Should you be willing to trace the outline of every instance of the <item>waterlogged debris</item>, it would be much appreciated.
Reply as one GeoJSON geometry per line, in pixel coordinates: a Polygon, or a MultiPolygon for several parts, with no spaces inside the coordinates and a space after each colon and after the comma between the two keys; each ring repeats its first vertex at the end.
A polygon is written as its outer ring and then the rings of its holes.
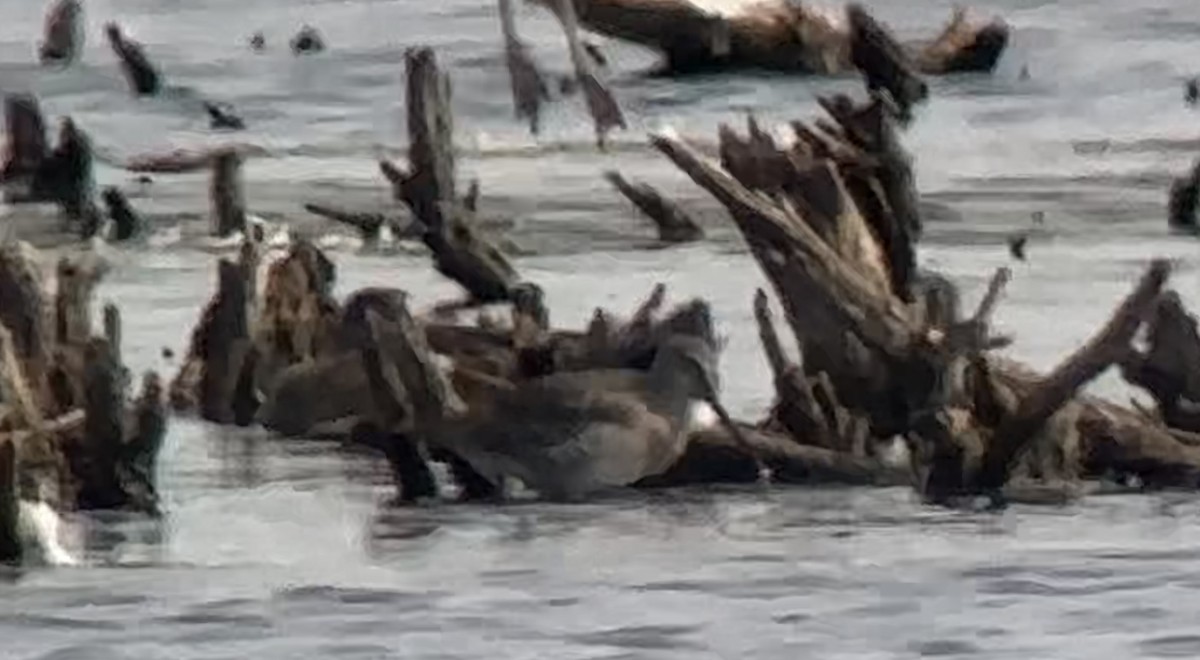
{"type": "Polygon", "coordinates": [[[154,96],[161,90],[160,76],[144,52],[143,46],[138,42],[128,39],[123,35],[119,26],[114,21],[105,25],[105,32],[110,45],[115,53],[121,61],[122,70],[133,92],[139,96],[154,96]]]}
{"type": "Polygon", "coordinates": [[[1019,233],[1009,237],[1007,242],[1010,254],[1013,258],[1022,261],[1026,261],[1026,254],[1025,250],[1029,236],[1025,233],[1019,233]]]}
{"type": "Polygon", "coordinates": [[[249,40],[249,44],[252,50],[256,52],[261,52],[265,50],[266,46],[266,41],[265,36],[262,31],[258,31],[253,34],[249,40]]]}
{"type": "Polygon", "coordinates": [[[323,38],[317,29],[309,25],[304,25],[294,37],[289,42],[290,47],[294,55],[311,54],[319,53],[325,50],[326,46],[323,38]]]}
{"type": "Polygon", "coordinates": [[[225,104],[220,105],[212,102],[204,101],[204,107],[210,118],[210,128],[217,130],[223,129],[232,130],[241,130],[245,129],[244,121],[238,116],[234,112],[232,107],[225,104]]]}
{"type": "Polygon", "coordinates": [[[83,19],[83,10],[79,0],[57,0],[46,14],[43,38],[38,50],[39,59],[42,64],[68,65],[74,62],[84,47],[85,39],[85,32],[82,25],[83,19]]]}

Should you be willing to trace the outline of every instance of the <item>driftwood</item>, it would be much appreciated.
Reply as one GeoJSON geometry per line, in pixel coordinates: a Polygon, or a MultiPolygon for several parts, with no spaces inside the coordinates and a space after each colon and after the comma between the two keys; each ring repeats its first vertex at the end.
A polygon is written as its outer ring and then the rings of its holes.
{"type": "Polygon", "coordinates": [[[1148,324],[1146,351],[1133,351],[1126,355],[1121,365],[1123,375],[1127,381],[1148,391],[1156,401],[1162,421],[1171,428],[1191,432],[1200,432],[1200,335],[1197,331],[1196,319],[1184,307],[1176,292],[1169,292],[1161,297],[1148,324]]]}
{"type": "MultiPolygon", "coordinates": [[[[662,53],[668,70],[673,73],[742,68],[762,68],[814,74],[834,74],[853,70],[852,30],[806,5],[767,2],[750,4],[737,13],[726,16],[709,13],[684,0],[575,0],[574,6],[582,27],[619,39],[633,42],[662,53]]],[[[932,43],[904,45],[905,54],[922,74],[939,74],[963,71],[992,71],[1007,45],[1010,28],[998,19],[984,25],[969,25],[963,13],[956,11],[949,24],[932,43]]],[[[557,0],[535,0],[539,4],[558,12],[557,0]]]]}
{"type": "Polygon", "coordinates": [[[392,184],[396,198],[404,201],[425,229],[423,239],[432,252],[436,270],[462,285],[476,304],[507,300],[510,288],[517,282],[517,275],[503,254],[473,226],[473,216],[457,200],[455,190],[455,170],[452,139],[453,135],[449,78],[439,70],[433,51],[427,48],[408,49],[406,56],[410,172],[405,172],[385,161],[379,165],[392,184]]]}
{"type": "Polygon", "coordinates": [[[699,240],[704,237],[704,232],[692,218],[674,201],[668,199],[648,184],[639,182],[629,182],[617,172],[611,171],[605,174],[605,178],[640,210],[655,223],[658,229],[659,240],[669,243],[683,243],[699,240]]]}
{"type": "Polygon", "coordinates": [[[530,47],[517,35],[514,0],[499,0],[499,9],[505,52],[505,60],[509,73],[516,117],[528,120],[531,132],[535,135],[539,134],[541,109],[542,104],[549,100],[549,90],[544,77],[537,67],[530,53],[530,47]]]}
{"type": "MultiPolygon", "coordinates": [[[[123,509],[154,513],[159,509],[153,470],[139,470],[137,464],[154,464],[166,424],[161,405],[149,406],[150,388],[136,404],[128,401],[129,374],[120,361],[120,334],[115,307],[105,310],[106,337],[92,337],[90,323],[93,290],[104,270],[85,261],[60,260],[53,306],[47,304],[37,276],[37,253],[24,244],[11,243],[0,252],[0,291],[4,291],[4,316],[0,328],[0,389],[8,413],[0,418],[0,444],[8,444],[14,451],[19,494],[24,499],[40,500],[57,509],[123,509]]],[[[148,374],[148,383],[158,378],[148,374]]]]}
{"type": "Polygon", "coordinates": [[[407,222],[400,215],[354,211],[311,203],[306,203],[304,207],[306,211],[352,227],[358,231],[366,244],[378,244],[383,227],[387,227],[395,239],[406,239],[419,238],[425,229],[415,223],[407,222]]]}
{"type": "Polygon", "coordinates": [[[919,77],[907,55],[882,26],[859,4],[850,4],[847,9],[850,31],[850,56],[852,64],[864,74],[868,91],[886,90],[898,106],[902,117],[910,117],[912,108],[927,98],[928,94],[927,86],[919,77]]]}
{"type": "Polygon", "coordinates": [[[244,159],[249,157],[268,155],[268,150],[255,145],[234,143],[219,146],[191,149],[177,149],[162,153],[150,153],[134,156],[126,160],[124,167],[127,171],[138,173],[184,173],[210,168],[214,159],[232,151],[237,153],[244,159]]]}
{"type": "Polygon", "coordinates": [[[557,3],[553,7],[562,26],[567,41],[569,53],[575,73],[577,83],[584,93],[584,97],[593,120],[597,144],[600,149],[604,149],[608,132],[615,128],[627,128],[626,120],[610,90],[596,75],[586,54],[578,34],[579,24],[574,0],[551,0],[557,3]]]}
{"type": "Polygon", "coordinates": [[[152,96],[157,94],[161,89],[160,76],[145,54],[142,45],[135,41],[127,39],[122,33],[118,24],[109,22],[105,27],[105,32],[110,45],[114,52],[121,61],[123,72],[134,94],[140,96],[152,96]]]}
{"type": "Polygon", "coordinates": [[[44,24],[43,39],[38,48],[39,59],[42,64],[52,64],[69,65],[76,59],[84,46],[86,33],[83,27],[83,10],[79,0],[58,0],[51,7],[47,13],[44,24]]]}
{"type": "Polygon", "coordinates": [[[1198,160],[1188,175],[1174,180],[1170,189],[1168,205],[1168,224],[1174,230],[1197,231],[1197,208],[1200,204],[1200,160],[1198,160]]]}
{"type": "Polygon", "coordinates": [[[240,232],[245,236],[246,224],[246,214],[241,172],[241,156],[237,151],[229,150],[213,156],[210,183],[210,196],[212,208],[212,235],[224,237],[240,232]]]}
{"type": "Polygon", "coordinates": [[[117,187],[107,187],[102,193],[102,198],[107,208],[107,214],[113,225],[110,240],[123,241],[132,239],[142,234],[146,225],[145,221],[133,208],[124,194],[117,187]]]}
{"type": "Polygon", "coordinates": [[[305,24],[299,31],[288,43],[294,55],[318,53],[326,49],[325,43],[320,33],[313,27],[305,24]]]}
{"type": "Polygon", "coordinates": [[[13,564],[21,562],[23,551],[18,531],[19,519],[19,503],[16,480],[17,476],[16,455],[12,441],[8,439],[0,439],[0,564],[13,564]]]}
{"type": "Polygon", "coordinates": [[[6,145],[3,164],[0,168],[0,180],[6,184],[23,181],[26,188],[31,185],[43,162],[49,154],[45,125],[36,97],[28,94],[5,94],[6,145]]]}

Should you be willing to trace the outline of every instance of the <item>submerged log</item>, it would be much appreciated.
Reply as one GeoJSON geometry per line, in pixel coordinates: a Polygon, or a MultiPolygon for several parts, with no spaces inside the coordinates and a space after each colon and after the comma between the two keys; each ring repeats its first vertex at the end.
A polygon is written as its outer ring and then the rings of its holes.
{"type": "Polygon", "coordinates": [[[109,22],[105,27],[105,32],[111,47],[121,62],[123,72],[134,94],[140,96],[151,96],[157,94],[160,90],[160,82],[159,75],[145,54],[142,44],[124,37],[117,23],[109,22]]]}
{"type": "MultiPolygon", "coordinates": [[[[685,0],[575,0],[574,6],[583,27],[619,39],[636,43],[662,53],[669,71],[679,73],[720,69],[760,68],[816,74],[833,74],[853,70],[850,29],[808,5],[768,2],[747,4],[741,11],[728,15],[710,13],[685,0]]],[[[922,73],[933,75],[961,71],[991,72],[1007,45],[1009,27],[999,20],[983,25],[972,25],[957,14],[932,44],[907,44],[903,48],[922,73]]],[[[558,0],[534,0],[556,12],[558,0]]]]}
{"type": "Polygon", "coordinates": [[[42,64],[54,64],[69,65],[75,60],[84,46],[86,33],[83,28],[83,10],[79,0],[59,0],[52,5],[45,18],[43,40],[39,45],[39,59],[42,64]]]}
{"type": "Polygon", "coordinates": [[[242,159],[238,151],[228,150],[214,155],[212,162],[212,169],[210,181],[210,194],[212,213],[212,224],[211,233],[215,236],[226,237],[239,232],[245,235],[246,227],[246,214],[241,172],[242,159]]]}
{"type": "Polygon", "coordinates": [[[675,202],[666,198],[649,184],[638,182],[631,183],[625,179],[616,171],[605,172],[605,178],[640,210],[655,223],[658,229],[659,240],[668,243],[683,243],[699,240],[704,237],[704,232],[692,218],[675,202]]]}

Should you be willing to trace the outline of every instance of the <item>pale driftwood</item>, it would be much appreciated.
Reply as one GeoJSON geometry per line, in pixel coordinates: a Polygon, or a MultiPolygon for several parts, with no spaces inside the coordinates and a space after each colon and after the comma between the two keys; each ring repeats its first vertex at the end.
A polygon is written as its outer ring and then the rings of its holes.
{"type": "Polygon", "coordinates": [[[699,240],[704,237],[704,232],[694,220],[677,203],[668,199],[650,185],[642,182],[629,182],[619,173],[615,171],[605,172],[605,178],[623,195],[628,199],[643,213],[656,224],[660,241],[671,243],[683,243],[699,240]]]}
{"type": "Polygon", "coordinates": [[[542,104],[549,100],[549,90],[544,77],[537,67],[531,56],[529,46],[517,35],[514,0],[499,0],[499,8],[505,51],[505,59],[509,74],[516,117],[529,121],[531,134],[539,134],[541,109],[542,104]]]}
{"type": "Polygon", "coordinates": [[[213,156],[210,182],[211,218],[211,233],[216,236],[224,237],[239,232],[245,235],[247,221],[241,173],[241,156],[236,150],[226,150],[213,156]]]}

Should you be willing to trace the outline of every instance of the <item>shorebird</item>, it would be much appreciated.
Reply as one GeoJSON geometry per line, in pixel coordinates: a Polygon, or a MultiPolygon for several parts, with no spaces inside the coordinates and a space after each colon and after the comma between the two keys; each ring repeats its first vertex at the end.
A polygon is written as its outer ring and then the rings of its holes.
{"type": "Polygon", "coordinates": [[[428,436],[430,445],[455,453],[492,484],[501,485],[505,477],[515,477],[548,499],[574,500],[599,490],[627,485],[669,469],[683,454],[687,444],[686,427],[693,400],[704,400],[726,418],[718,400],[717,348],[711,340],[694,335],[673,335],[660,346],[648,371],[623,369],[564,372],[496,391],[496,400],[484,414],[446,422],[428,436]]]}

